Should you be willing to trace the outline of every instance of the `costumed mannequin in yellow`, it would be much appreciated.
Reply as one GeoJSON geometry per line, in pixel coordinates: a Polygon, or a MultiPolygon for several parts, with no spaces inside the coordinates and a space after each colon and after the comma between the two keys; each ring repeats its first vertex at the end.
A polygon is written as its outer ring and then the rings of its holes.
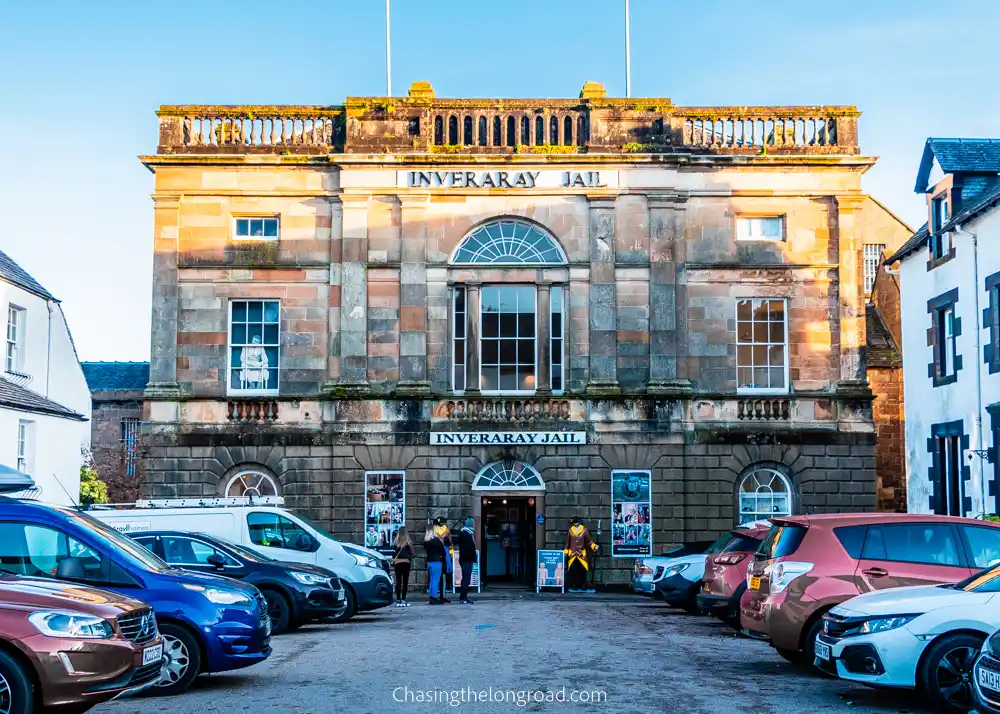
{"type": "Polygon", "coordinates": [[[566,539],[564,552],[568,559],[567,588],[569,592],[593,592],[587,585],[587,577],[593,563],[593,558],[599,547],[592,539],[588,531],[579,518],[573,518],[566,539]]]}
{"type": "Polygon", "coordinates": [[[441,539],[445,547],[445,564],[442,570],[441,597],[443,602],[451,602],[444,595],[448,580],[448,575],[453,573],[453,557],[454,549],[450,530],[444,518],[437,518],[434,522],[434,532],[437,537],[441,539]]]}

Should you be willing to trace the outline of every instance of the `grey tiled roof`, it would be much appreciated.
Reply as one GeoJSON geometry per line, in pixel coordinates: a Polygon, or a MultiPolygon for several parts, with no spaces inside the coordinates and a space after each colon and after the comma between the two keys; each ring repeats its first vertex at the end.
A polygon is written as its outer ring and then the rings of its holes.
{"type": "Polygon", "coordinates": [[[33,413],[48,414],[86,422],[86,417],[79,413],[45,397],[31,390],[14,383],[4,378],[0,378],[0,406],[33,413]]]}
{"type": "Polygon", "coordinates": [[[149,380],[150,366],[148,362],[82,362],[81,366],[91,392],[100,391],[144,391],[149,380]]]}
{"type": "Polygon", "coordinates": [[[935,158],[944,173],[962,172],[991,173],[1000,173],[1000,139],[988,138],[940,138],[930,137],[926,141],[916,181],[915,191],[923,194],[926,190],[929,177],[935,158]]]}
{"type": "Polygon", "coordinates": [[[50,293],[30,275],[6,254],[0,251],[0,279],[18,286],[25,290],[48,300],[56,300],[56,298],[50,293]]]}
{"type": "Polygon", "coordinates": [[[886,325],[878,308],[869,302],[866,306],[867,355],[869,365],[876,367],[896,367],[901,366],[901,354],[890,331],[886,325]]]}

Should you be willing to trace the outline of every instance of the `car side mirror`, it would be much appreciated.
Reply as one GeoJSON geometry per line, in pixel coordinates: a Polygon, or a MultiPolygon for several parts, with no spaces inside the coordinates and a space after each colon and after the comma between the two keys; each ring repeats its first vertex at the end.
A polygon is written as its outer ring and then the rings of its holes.
{"type": "Polygon", "coordinates": [[[207,557],[206,562],[213,566],[217,569],[221,569],[225,567],[226,562],[224,557],[217,553],[213,553],[207,557]]]}
{"type": "Polygon", "coordinates": [[[303,551],[311,551],[313,548],[313,540],[307,533],[300,533],[295,542],[296,549],[303,551]]]}

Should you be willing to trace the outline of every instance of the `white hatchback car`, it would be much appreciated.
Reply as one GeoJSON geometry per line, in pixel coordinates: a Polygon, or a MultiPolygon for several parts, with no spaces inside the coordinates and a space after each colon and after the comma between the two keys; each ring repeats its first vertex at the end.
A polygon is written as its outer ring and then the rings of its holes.
{"type": "Polygon", "coordinates": [[[929,699],[935,711],[968,713],[973,706],[973,665],[984,642],[990,634],[1000,628],[1000,569],[1000,565],[953,585],[904,587],[870,592],[851,599],[832,609],[824,618],[823,631],[817,636],[815,665],[829,674],[872,686],[917,689],[929,699]]]}

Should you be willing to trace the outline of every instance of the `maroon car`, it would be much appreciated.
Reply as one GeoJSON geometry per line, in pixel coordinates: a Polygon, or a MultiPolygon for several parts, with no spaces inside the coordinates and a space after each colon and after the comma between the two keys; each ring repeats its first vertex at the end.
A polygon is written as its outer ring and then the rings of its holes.
{"type": "Polygon", "coordinates": [[[750,560],[769,530],[769,524],[756,524],[751,527],[732,530],[733,538],[721,554],[707,556],[705,570],[701,590],[697,597],[697,604],[701,612],[714,615],[739,629],[740,600],[747,587],[746,571],[750,560]]]}
{"type": "Polygon", "coordinates": [[[163,648],[152,609],[144,603],[114,593],[72,583],[42,579],[0,576],[0,639],[6,647],[0,648],[0,712],[12,714],[26,712],[82,712],[123,693],[149,687],[160,679],[163,648]]]}

